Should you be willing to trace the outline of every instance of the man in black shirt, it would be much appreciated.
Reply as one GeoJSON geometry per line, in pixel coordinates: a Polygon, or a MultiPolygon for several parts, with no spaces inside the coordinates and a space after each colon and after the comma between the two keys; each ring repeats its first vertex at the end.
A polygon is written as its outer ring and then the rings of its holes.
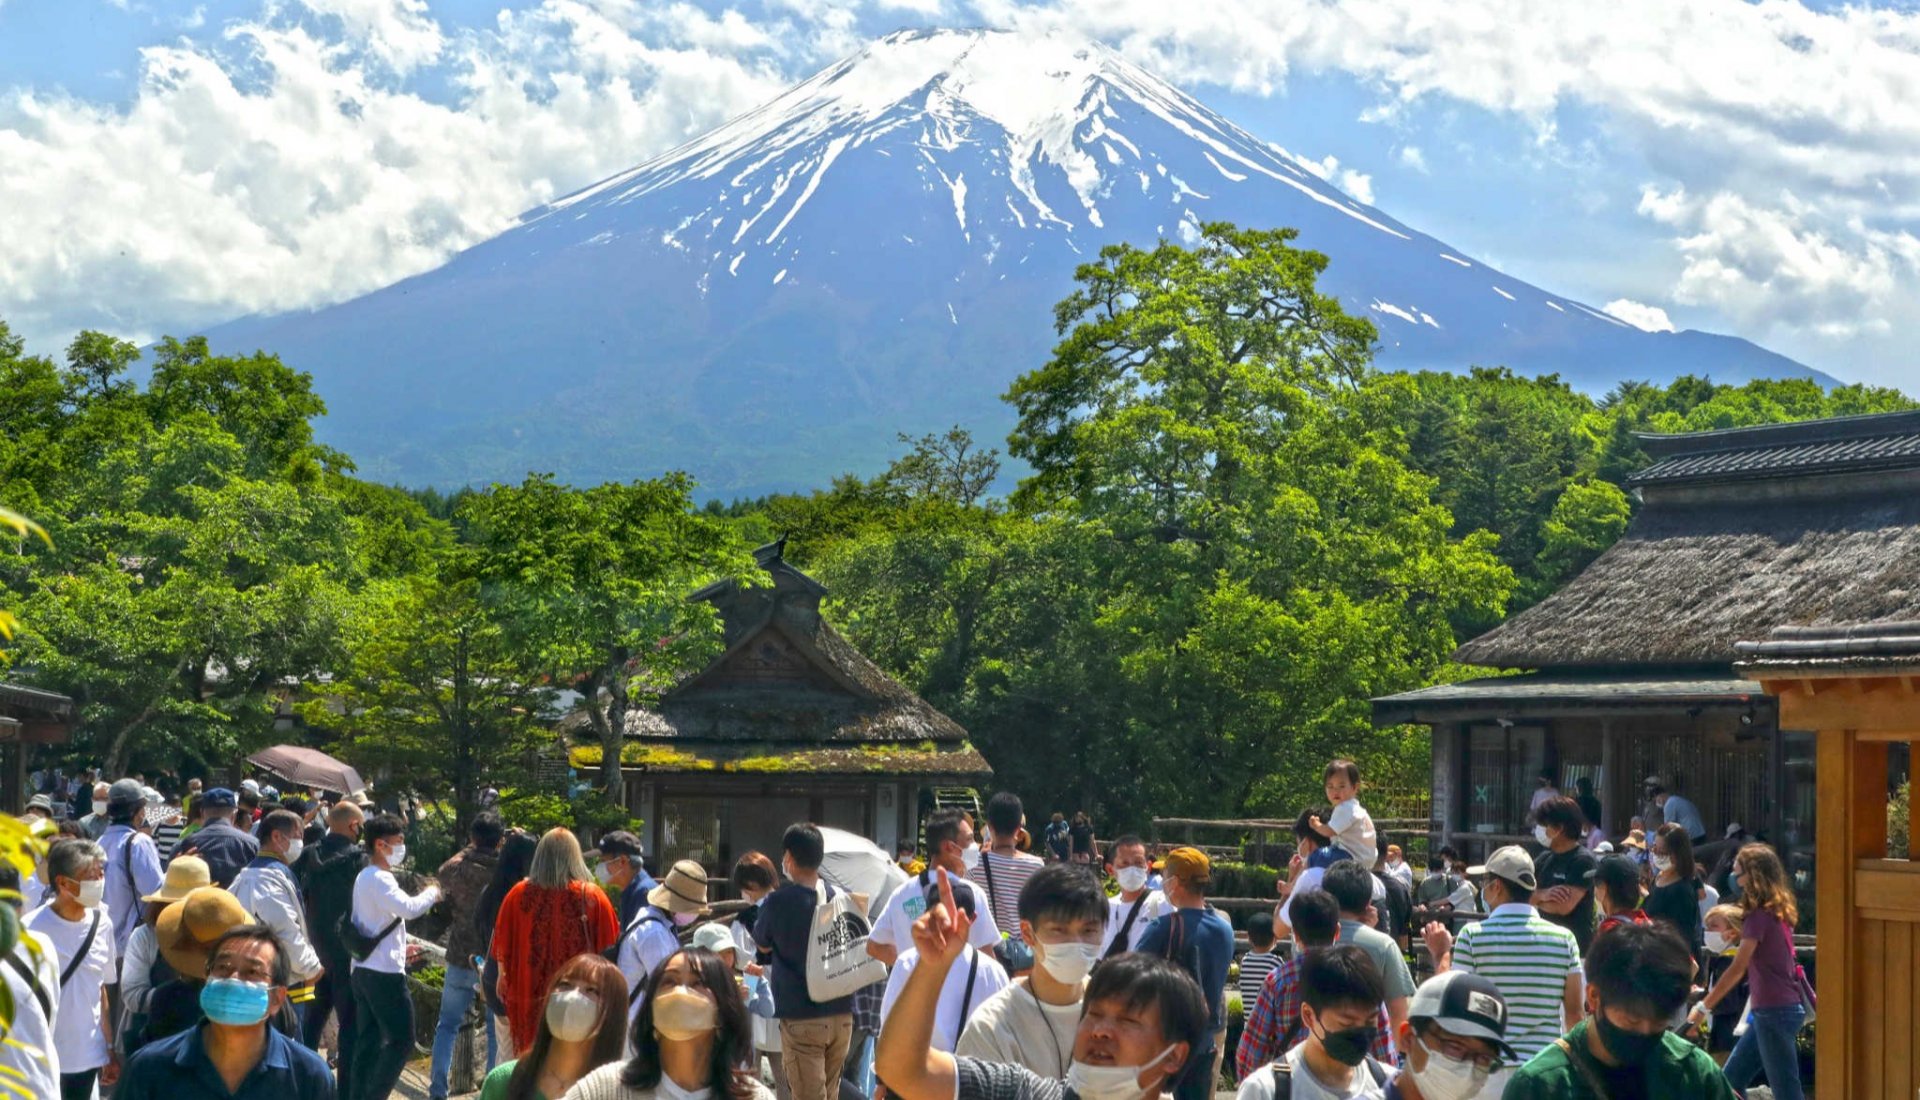
{"type": "Polygon", "coordinates": [[[806,972],[808,946],[812,930],[825,843],[819,828],[809,822],[790,825],[783,840],[783,872],[789,881],[764,899],[752,933],[763,963],[770,963],[772,988],[783,1048],[783,1062],[794,1100],[831,1100],[838,1096],[841,1072],[852,1038],[852,997],[816,1002],[809,996],[806,972]]]}
{"type": "Polygon", "coordinates": [[[1600,802],[1593,792],[1593,783],[1590,778],[1582,777],[1576,781],[1576,792],[1575,801],[1581,810],[1588,827],[1595,829],[1602,829],[1600,802]]]}
{"type": "Polygon", "coordinates": [[[1596,856],[1581,843],[1580,831],[1583,817],[1576,802],[1562,795],[1543,802],[1536,813],[1535,838],[1547,849],[1534,859],[1537,888],[1531,900],[1544,918],[1573,932],[1583,957],[1594,934],[1596,910],[1590,877],[1597,866],[1596,856]]]}

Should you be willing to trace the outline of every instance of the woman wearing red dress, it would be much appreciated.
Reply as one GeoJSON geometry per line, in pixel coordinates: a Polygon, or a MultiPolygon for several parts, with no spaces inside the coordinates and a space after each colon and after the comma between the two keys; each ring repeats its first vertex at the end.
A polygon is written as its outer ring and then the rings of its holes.
{"type": "Polygon", "coordinates": [[[540,839],[526,879],[507,892],[495,922],[491,953],[499,969],[498,996],[505,1003],[516,1056],[525,1055],[537,1034],[546,989],[553,975],[569,960],[582,953],[599,953],[616,941],[619,929],[614,907],[587,869],[577,837],[565,828],[553,828],[540,839]]]}

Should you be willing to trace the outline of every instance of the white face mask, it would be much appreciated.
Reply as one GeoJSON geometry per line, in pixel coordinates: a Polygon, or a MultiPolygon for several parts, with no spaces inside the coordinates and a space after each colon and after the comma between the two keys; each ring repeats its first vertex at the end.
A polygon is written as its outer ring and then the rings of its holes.
{"type": "Polygon", "coordinates": [[[1657,872],[1664,873],[1672,868],[1673,862],[1671,856],[1655,855],[1651,857],[1652,865],[1657,872]]]}
{"type": "Polygon", "coordinates": [[[96,799],[92,801],[92,813],[99,816],[103,816],[107,813],[108,807],[108,803],[104,800],[96,799]]]}
{"type": "Polygon", "coordinates": [[[98,907],[104,898],[105,880],[101,879],[78,880],[77,902],[84,908],[91,909],[98,907]]]}
{"type": "Polygon", "coordinates": [[[1066,985],[1076,985],[1085,979],[1098,955],[1099,949],[1098,945],[1077,941],[1068,941],[1054,944],[1039,943],[1036,953],[1042,966],[1054,980],[1066,985]]]}
{"type": "Polygon", "coordinates": [[[1726,936],[1717,930],[1707,930],[1704,935],[1704,945],[1710,954],[1718,955],[1726,951],[1730,945],[1726,936]]]}
{"type": "Polygon", "coordinates": [[[1537,843],[1544,847],[1551,845],[1551,836],[1546,827],[1542,825],[1536,825],[1532,831],[1537,843]]]}
{"type": "Polygon", "coordinates": [[[1145,888],[1149,878],[1149,872],[1146,867],[1136,866],[1129,866],[1117,870],[1115,876],[1119,885],[1124,892],[1133,893],[1145,888]]]}
{"type": "Polygon", "coordinates": [[[405,861],[407,853],[406,845],[402,843],[393,845],[389,850],[388,861],[390,867],[397,867],[405,861]]]}
{"type": "Polygon", "coordinates": [[[698,913],[680,913],[676,912],[671,914],[672,921],[676,927],[685,927],[693,923],[698,918],[698,913]]]}
{"type": "Polygon", "coordinates": [[[554,1038],[569,1042],[581,1042],[592,1036],[599,1021],[600,1003],[583,990],[557,990],[548,997],[545,1012],[546,1023],[554,1038]]]}
{"type": "Polygon", "coordinates": [[[1157,1056],[1142,1066],[1095,1066],[1075,1061],[1070,1066],[1067,1077],[1067,1087],[1083,1100],[1137,1100],[1148,1092],[1139,1085],[1139,1077],[1163,1061],[1174,1048],[1171,1044],[1157,1056]]]}
{"type": "Polygon", "coordinates": [[[1489,1076],[1488,1071],[1477,1064],[1452,1058],[1432,1049],[1422,1042],[1421,1046],[1426,1052],[1426,1067],[1414,1071],[1409,1062],[1409,1070],[1422,1095],[1430,1100],[1465,1100],[1480,1095],[1489,1076]]]}
{"type": "Polygon", "coordinates": [[[961,854],[963,865],[969,873],[978,866],[981,858],[981,850],[977,843],[962,850],[961,854]]]}
{"type": "Polygon", "coordinates": [[[294,837],[289,842],[285,854],[285,862],[292,863],[298,860],[304,851],[304,840],[300,837],[294,837]]]}

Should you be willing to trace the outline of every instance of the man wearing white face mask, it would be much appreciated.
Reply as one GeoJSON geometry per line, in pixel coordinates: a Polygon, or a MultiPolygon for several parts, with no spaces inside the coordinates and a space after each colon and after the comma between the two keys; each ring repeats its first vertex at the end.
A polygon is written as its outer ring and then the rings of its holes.
{"type": "Polygon", "coordinates": [[[953,1055],[931,1048],[939,989],[966,948],[970,921],[954,901],[944,873],[940,876],[942,900],[914,925],[914,941],[922,961],[904,987],[880,1038],[876,1062],[877,1074],[894,1095],[906,1100],[1156,1100],[1185,1067],[1192,1052],[1208,1042],[1209,1016],[1204,997],[1190,975],[1166,960],[1130,952],[1103,963],[1089,981],[1065,1080],[1043,1076],[1025,1067],[953,1055]]]}
{"type": "Polygon", "coordinates": [[[237,874],[230,891],[255,920],[272,931],[289,966],[288,996],[297,1017],[303,1024],[306,1010],[313,997],[313,983],[323,969],[306,924],[306,916],[292,866],[304,849],[300,816],[288,810],[278,810],[262,819],[260,853],[237,874]]]}
{"type": "Polygon", "coordinates": [[[1019,902],[1022,934],[1035,953],[1036,965],[1028,976],[983,1002],[968,1020],[956,1053],[985,1061],[1018,1064],[1046,1078],[1065,1078],[1070,1062],[1089,971],[1098,956],[1106,922],[1108,898],[1083,867],[1055,863],[1035,875],[1023,889],[1019,902]]]}
{"type": "Polygon", "coordinates": [[[1506,1000],[1489,979],[1458,971],[1435,976],[1420,985],[1411,1001],[1408,1020],[1402,1024],[1395,1045],[1405,1054],[1406,1066],[1385,1088],[1386,1100],[1499,1100],[1487,1086],[1489,1073],[1518,1059],[1503,1039],[1507,1014],[1506,1000]]]}
{"type": "MultiPolygon", "coordinates": [[[[949,970],[938,1001],[932,1041],[936,1048],[945,1051],[955,1050],[968,1023],[988,1001],[1008,989],[1009,979],[1005,969],[990,952],[970,943],[961,961],[949,970]]],[[[882,1000],[879,1017],[883,1026],[920,961],[918,951],[910,947],[898,957],[890,974],[882,1000]]],[[[967,908],[976,903],[973,898],[955,891],[956,903],[971,916],[976,912],[967,908]]],[[[937,888],[929,905],[939,903],[937,888]]],[[[902,891],[916,888],[911,883],[902,891]]]]}
{"type": "Polygon", "coordinates": [[[972,930],[971,946],[984,950],[992,949],[1000,940],[1000,931],[985,900],[986,892],[964,877],[978,861],[979,853],[971,821],[964,811],[949,807],[930,816],[924,828],[929,856],[927,868],[916,877],[917,888],[896,890],[875,922],[868,941],[867,954],[891,966],[903,951],[911,947],[911,926],[927,910],[927,897],[933,892],[932,877],[942,868],[955,878],[956,899],[966,894],[977,917],[972,930]]]}
{"type": "Polygon", "coordinates": [[[104,894],[105,852],[92,840],[67,839],[56,842],[46,857],[50,883],[49,902],[23,918],[26,929],[43,934],[53,944],[59,979],[59,999],[55,1014],[54,1044],[60,1055],[62,1100],[93,1100],[97,1082],[111,1087],[118,1079],[119,1065],[114,1049],[113,1023],[104,988],[115,980],[117,954],[112,921],[102,905],[104,894]]]}
{"type": "Polygon", "coordinates": [[[355,879],[349,919],[361,935],[375,940],[366,956],[353,958],[350,984],[355,1003],[355,1034],[351,1081],[342,1083],[343,1100],[384,1100],[392,1091],[413,1048],[413,1005],[406,983],[406,921],[424,915],[440,898],[438,885],[429,884],[420,894],[408,896],[401,888],[392,871],[407,859],[403,822],[392,814],[381,814],[366,822],[361,835],[370,859],[355,879]]]}
{"type": "Polygon", "coordinates": [[[1120,888],[1119,894],[1110,899],[1108,920],[1101,948],[1101,958],[1135,949],[1152,921],[1168,909],[1164,893],[1148,888],[1151,869],[1145,842],[1136,835],[1124,835],[1108,845],[1108,873],[1115,878],[1120,888]]]}
{"type": "Polygon", "coordinates": [[[91,795],[91,811],[80,819],[80,823],[88,838],[98,840],[103,836],[110,823],[108,816],[108,797],[111,786],[104,781],[93,784],[91,795]]]}

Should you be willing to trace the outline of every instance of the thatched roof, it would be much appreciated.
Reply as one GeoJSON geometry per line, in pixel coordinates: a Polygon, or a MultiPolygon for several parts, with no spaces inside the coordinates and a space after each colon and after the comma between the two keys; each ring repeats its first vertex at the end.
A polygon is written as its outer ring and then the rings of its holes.
{"type": "Polygon", "coordinates": [[[1817,626],[1920,617],[1920,493],[1914,488],[1920,445],[1908,447],[1906,437],[1920,438],[1920,414],[1895,414],[1656,439],[1650,449],[1660,461],[1635,480],[1646,487],[1643,505],[1624,536],[1560,591],[1457,649],[1454,659],[1477,666],[1560,670],[1726,668],[1736,659],[1735,643],[1765,637],[1781,626],[1817,626]],[[1649,475],[1664,468],[1662,491],[1656,493],[1649,475]]]}
{"type": "Polygon", "coordinates": [[[694,598],[711,601],[719,608],[726,626],[727,650],[704,669],[684,680],[665,696],[657,710],[631,711],[625,733],[630,738],[661,742],[804,744],[841,747],[927,742],[948,751],[965,742],[966,731],[860,653],[821,616],[818,602],[826,589],[782,560],[775,544],[756,553],[774,584],[752,587],[722,583],[696,593],[694,598]]]}
{"type": "MultiPolygon", "coordinates": [[[[847,775],[964,778],[991,775],[991,769],[979,752],[965,742],[947,748],[928,742],[899,745],[796,749],[791,745],[673,743],[669,745],[633,743],[622,755],[623,765],[656,774],[799,775],[847,775]]],[[[575,748],[570,761],[577,767],[598,767],[601,758],[596,745],[575,748]]]]}
{"type": "Polygon", "coordinates": [[[1671,676],[1561,675],[1537,673],[1483,678],[1442,684],[1372,700],[1374,725],[1382,727],[1409,723],[1533,719],[1555,715],[1599,715],[1682,709],[1746,709],[1768,700],[1758,682],[1733,678],[1723,673],[1688,677],[1671,676]]]}

